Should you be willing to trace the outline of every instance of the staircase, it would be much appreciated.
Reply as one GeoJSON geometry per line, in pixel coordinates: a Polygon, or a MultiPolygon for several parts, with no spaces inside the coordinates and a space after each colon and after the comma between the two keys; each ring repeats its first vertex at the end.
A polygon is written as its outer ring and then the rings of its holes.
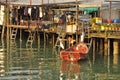
{"type": "Polygon", "coordinates": [[[89,36],[90,32],[89,29],[91,28],[89,26],[85,28],[84,27],[85,37],[86,39],[87,37],[88,41],[86,43],[88,47],[88,49],[89,51],[92,45],[93,39],[89,36]]]}
{"type": "Polygon", "coordinates": [[[12,28],[10,39],[10,40],[15,41],[18,29],[19,28],[12,28]]]}
{"type": "Polygon", "coordinates": [[[57,47],[61,48],[59,47],[65,46],[63,44],[63,42],[67,40],[66,38],[65,40],[66,33],[66,29],[62,27],[64,26],[58,26],[57,28],[57,32],[58,36],[55,44],[55,48],[57,47]],[[62,43],[62,46],[61,45],[62,43]]]}
{"type": "Polygon", "coordinates": [[[29,35],[26,43],[26,47],[31,47],[35,38],[36,31],[35,33],[35,31],[31,32],[33,31],[29,31],[29,35]]]}

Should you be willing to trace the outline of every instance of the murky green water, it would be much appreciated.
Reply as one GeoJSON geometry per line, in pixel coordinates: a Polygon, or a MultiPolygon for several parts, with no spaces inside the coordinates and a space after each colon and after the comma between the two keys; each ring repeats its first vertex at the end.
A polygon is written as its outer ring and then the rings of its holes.
{"type": "Polygon", "coordinates": [[[89,54],[89,58],[86,60],[79,61],[78,63],[76,62],[66,62],[61,60],[59,56],[59,53],[52,48],[52,44],[47,43],[46,45],[41,41],[40,45],[37,45],[37,43],[34,44],[32,48],[26,48],[25,45],[25,41],[22,41],[20,45],[19,41],[17,41],[12,43],[1,42],[0,46],[0,80],[119,80],[120,78],[120,61],[119,56],[113,56],[115,57],[109,56],[109,57],[101,55],[98,53],[93,54],[92,52],[90,53],[89,54]]]}

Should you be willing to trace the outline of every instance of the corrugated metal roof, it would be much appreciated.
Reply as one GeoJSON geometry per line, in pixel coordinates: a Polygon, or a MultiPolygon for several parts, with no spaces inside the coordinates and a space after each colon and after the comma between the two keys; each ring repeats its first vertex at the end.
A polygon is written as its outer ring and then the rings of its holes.
{"type": "MultiPolygon", "coordinates": [[[[13,4],[26,5],[30,5],[30,1],[31,1],[31,5],[37,5],[48,4],[52,4],[63,3],[74,2],[78,1],[79,3],[79,1],[82,3],[80,4],[88,5],[92,5],[97,4],[97,5],[101,4],[103,9],[110,7],[109,6],[109,2],[104,2],[107,0],[7,0],[9,2],[11,3],[9,4],[13,4]],[[43,1],[43,2],[42,3],[42,1],[43,1]]],[[[116,4],[112,3],[112,8],[119,8],[120,10],[120,5],[119,7],[120,2],[117,2],[117,4],[115,3],[116,4]]],[[[1,0],[0,1],[1,2],[5,3],[7,1],[6,0],[1,0]]],[[[113,1],[115,0],[110,0],[113,1]]],[[[119,1],[120,0],[118,0],[118,1],[119,1]]]]}
{"type": "MultiPolygon", "coordinates": [[[[81,2],[79,1],[86,3],[100,3],[105,1],[103,0],[7,0],[8,1],[12,4],[19,4],[23,5],[21,4],[26,5],[30,5],[30,1],[31,1],[32,6],[33,5],[36,5],[49,4],[64,3],[73,2],[77,2],[75,1],[81,2]]],[[[6,2],[6,0],[1,0],[0,1],[2,2],[6,2]]]]}
{"type": "MultiPolygon", "coordinates": [[[[17,4],[30,5],[30,1],[31,1],[31,5],[39,5],[46,4],[50,4],[63,3],[71,2],[75,2],[76,0],[13,0],[12,2],[11,0],[11,4],[17,4]],[[42,3],[42,1],[43,1],[43,2],[42,3]]],[[[84,0],[77,0],[78,1],[86,1],[84,0]]]]}
{"type": "MultiPolygon", "coordinates": [[[[43,4],[48,4],[59,3],[63,3],[72,2],[81,1],[87,3],[105,3],[107,1],[114,1],[112,2],[116,1],[120,1],[120,0],[13,0],[7,0],[8,1],[15,4],[29,4],[30,2],[31,1],[33,6],[34,5],[41,5],[42,3],[42,1],[43,1],[43,4]]],[[[6,2],[6,0],[1,0],[0,1],[1,2],[6,2]]]]}

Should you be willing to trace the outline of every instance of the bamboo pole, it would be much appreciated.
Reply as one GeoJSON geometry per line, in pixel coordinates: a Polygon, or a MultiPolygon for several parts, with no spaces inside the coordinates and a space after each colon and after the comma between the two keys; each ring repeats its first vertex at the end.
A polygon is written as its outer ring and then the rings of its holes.
{"type": "Polygon", "coordinates": [[[112,2],[110,0],[109,9],[109,19],[111,19],[111,8],[112,2]]]}
{"type": "Polygon", "coordinates": [[[78,0],[76,0],[76,25],[77,29],[76,34],[76,43],[78,43],[78,0]]]}
{"type": "Polygon", "coordinates": [[[8,11],[9,13],[8,4],[8,0],[6,0],[6,6],[5,10],[6,8],[5,13],[6,16],[5,19],[6,17],[5,21],[5,25],[7,28],[7,39],[6,37],[7,40],[5,41],[9,42],[10,38],[10,31],[8,25],[8,11]]]}

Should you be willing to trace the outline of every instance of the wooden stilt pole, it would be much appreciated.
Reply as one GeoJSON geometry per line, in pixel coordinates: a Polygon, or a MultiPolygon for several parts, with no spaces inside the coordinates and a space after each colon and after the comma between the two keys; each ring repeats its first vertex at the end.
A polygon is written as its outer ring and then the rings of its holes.
{"type": "Polygon", "coordinates": [[[93,38],[93,53],[95,53],[95,48],[96,50],[95,46],[96,48],[95,43],[95,38],[93,38]]]}
{"type": "Polygon", "coordinates": [[[110,39],[108,39],[108,55],[110,55],[110,39]]]}
{"type": "Polygon", "coordinates": [[[104,45],[103,39],[100,39],[100,54],[102,55],[104,51],[103,52],[104,48],[103,49],[104,45]]]}
{"type": "Polygon", "coordinates": [[[53,46],[53,48],[55,44],[54,41],[55,42],[54,38],[55,40],[54,32],[52,38],[53,41],[52,40],[53,46]]]}
{"type": "Polygon", "coordinates": [[[114,40],[113,43],[113,53],[114,55],[119,54],[119,44],[118,40],[114,40]]]}
{"type": "Polygon", "coordinates": [[[108,39],[105,39],[104,42],[104,55],[108,55],[108,39]]]}
{"type": "Polygon", "coordinates": [[[95,38],[91,38],[93,39],[93,46],[92,44],[93,48],[92,46],[93,50],[93,65],[95,61],[95,38]]]}
{"type": "Polygon", "coordinates": [[[40,33],[39,35],[37,31],[37,33],[38,43],[38,50],[40,47],[40,33]]]}
{"type": "Polygon", "coordinates": [[[8,25],[7,28],[7,38],[6,39],[8,40],[5,40],[9,42],[10,38],[10,34],[11,36],[8,25]]]}
{"type": "Polygon", "coordinates": [[[5,25],[3,25],[2,28],[2,32],[1,39],[4,39],[4,37],[5,25]]]}
{"type": "Polygon", "coordinates": [[[20,42],[22,42],[22,30],[20,28],[20,42]]]}
{"type": "Polygon", "coordinates": [[[113,55],[113,64],[118,64],[119,59],[119,55],[113,55]]]}
{"type": "Polygon", "coordinates": [[[78,43],[78,0],[76,0],[76,24],[77,28],[76,37],[76,43],[78,43]]]}
{"type": "Polygon", "coordinates": [[[99,49],[99,39],[97,37],[96,43],[97,41],[96,47],[97,45],[97,49],[96,49],[98,53],[99,49]]]}
{"type": "Polygon", "coordinates": [[[10,33],[9,31],[10,35],[9,33],[10,37],[10,41],[11,40],[12,32],[12,27],[10,27],[10,33]]]}
{"type": "Polygon", "coordinates": [[[46,35],[44,30],[44,44],[46,44],[46,35]]]}

